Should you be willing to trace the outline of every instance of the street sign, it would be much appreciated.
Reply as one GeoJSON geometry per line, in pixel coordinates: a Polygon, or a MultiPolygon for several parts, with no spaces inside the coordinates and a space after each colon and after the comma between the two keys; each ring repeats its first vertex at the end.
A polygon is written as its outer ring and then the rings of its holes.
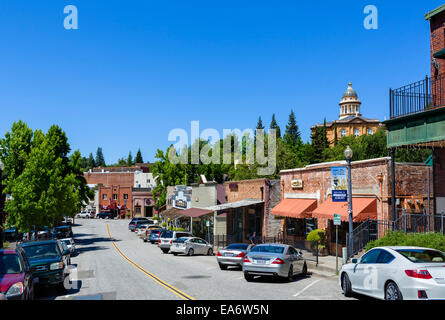
{"type": "Polygon", "coordinates": [[[334,214],[334,225],[337,226],[341,225],[341,215],[339,214],[334,214]]]}
{"type": "Polygon", "coordinates": [[[331,181],[332,197],[332,201],[335,202],[346,202],[348,201],[347,196],[347,167],[331,167],[331,181]]]}
{"type": "Polygon", "coordinates": [[[206,222],[206,226],[209,227],[210,226],[210,222],[208,219],[206,222]]]}

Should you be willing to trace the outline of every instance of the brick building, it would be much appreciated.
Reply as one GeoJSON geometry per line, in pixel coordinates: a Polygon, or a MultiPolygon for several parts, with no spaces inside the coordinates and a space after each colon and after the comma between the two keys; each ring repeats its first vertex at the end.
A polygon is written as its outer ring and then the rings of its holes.
{"type": "MultiPolygon", "coordinates": [[[[281,171],[281,203],[272,209],[272,214],[280,217],[285,235],[304,240],[309,231],[316,227],[327,230],[328,243],[332,243],[330,252],[334,251],[332,242],[335,242],[335,234],[333,224],[333,213],[342,214],[342,224],[339,230],[340,244],[346,245],[346,233],[348,229],[347,202],[332,202],[331,173],[331,167],[340,166],[347,166],[345,161],[332,162],[312,165],[302,168],[281,171]]],[[[352,192],[354,225],[355,227],[368,218],[384,221],[391,221],[391,169],[390,158],[380,158],[368,160],[352,162],[351,166],[352,192]]],[[[415,210],[422,210],[428,208],[427,168],[425,164],[405,163],[396,163],[396,207],[400,209],[415,210]]]]}

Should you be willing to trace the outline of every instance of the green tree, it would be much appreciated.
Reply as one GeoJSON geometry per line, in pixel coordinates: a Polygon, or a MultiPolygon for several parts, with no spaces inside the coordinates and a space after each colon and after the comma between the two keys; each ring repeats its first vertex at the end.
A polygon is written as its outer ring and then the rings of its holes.
{"type": "Polygon", "coordinates": [[[137,152],[136,158],[135,159],[135,163],[144,163],[143,160],[142,154],[140,148],[139,148],[137,152]]]}
{"type": "Polygon", "coordinates": [[[311,155],[309,161],[311,163],[321,163],[325,161],[325,157],[324,152],[329,147],[329,143],[327,138],[326,123],[326,119],[323,126],[315,126],[314,130],[311,137],[311,155]]]}
{"type": "Polygon", "coordinates": [[[98,148],[96,152],[95,165],[101,167],[106,167],[106,165],[102,149],[103,148],[99,147],[98,148]]]}
{"type": "Polygon", "coordinates": [[[284,140],[286,144],[292,148],[298,149],[302,146],[301,134],[299,130],[293,110],[291,110],[291,112],[289,116],[288,124],[286,126],[286,130],[284,136],[284,140]]]}
{"type": "Polygon", "coordinates": [[[88,169],[94,169],[92,168],[96,167],[95,161],[92,153],[90,153],[88,158],[87,165],[88,169]]]}
{"type": "Polygon", "coordinates": [[[132,166],[134,164],[131,151],[130,150],[128,157],[127,156],[127,160],[126,162],[127,166],[132,166]]]}
{"type": "Polygon", "coordinates": [[[273,113],[271,122],[270,127],[270,129],[275,129],[276,131],[276,136],[277,138],[281,138],[281,131],[279,125],[278,125],[276,120],[275,117],[275,113],[274,115],[273,113]]]}

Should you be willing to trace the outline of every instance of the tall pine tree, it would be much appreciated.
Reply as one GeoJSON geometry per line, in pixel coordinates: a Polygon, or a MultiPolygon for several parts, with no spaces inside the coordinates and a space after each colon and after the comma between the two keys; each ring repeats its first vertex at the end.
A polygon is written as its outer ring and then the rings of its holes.
{"type": "Polygon", "coordinates": [[[133,164],[133,160],[131,151],[130,150],[127,160],[127,166],[132,166],[133,164]]]}
{"type": "Polygon", "coordinates": [[[104,157],[103,152],[101,147],[98,147],[97,152],[96,150],[96,155],[95,162],[96,166],[103,167],[105,167],[106,166],[104,157]]]}
{"type": "Polygon", "coordinates": [[[135,163],[143,163],[143,159],[140,148],[139,148],[135,159],[135,163]]]}
{"type": "Polygon", "coordinates": [[[286,126],[286,130],[284,136],[284,140],[286,144],[287,145],[292,148],[300,148],[302,144],[301,135],[300,131],[299,130],[293,110],[291,110],[291,112],[289,116],[288,124],[286,126]]]}
{"type": "Polygon", "coordinates": [[[275,129],[276,131],[276,136],[277,138],[281,138],[281,132],[280,127],[279,127],[275,118],[275,114],[272,115],[272,120],[270,125],[270,129],[275,129]]]}

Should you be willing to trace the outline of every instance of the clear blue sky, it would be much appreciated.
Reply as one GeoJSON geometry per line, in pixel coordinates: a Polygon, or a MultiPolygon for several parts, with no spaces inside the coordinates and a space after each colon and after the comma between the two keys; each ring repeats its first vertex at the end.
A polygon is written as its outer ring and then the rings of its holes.
{"type": "Polygon", "coordinates": [[[145,160],[153,161],[156,148],[165,149],[170,143],[167,139],[169,131],[174,128],[190,129],[190,121],[199,119],[201,128],[215,128],[221,133],[224,128],[254,128],[260,115],[267,128],[274,112],[283,132],[291,108],[295,110],[304,141],[309,140],[311,124],[338,119],[338,103],[350,80],[362,101],[362,112],[365,117],[384,119],[388,112],[388,90],[422,79],[429,71],[429,23],[424,20],[424,14],[441,5],[443,1],[359,1],[263,1],[255,0],[137,1],[63,0],[41,1],[5,0],[0,3],[0,120],[0,135],[4,135],[15,120],[23,119],[33,128],[46,130],[55,122],[67,132],[72,149],[80,149],[85,156],[102,146],[107,164],[141,148],[145,160]],[[79,30],[63,29],[64,5],[75,4],[79,11],[79,30]],[[379,9],[379,30],[366,30],[363,26],[364,6],[374,4],[379,9]]]}

